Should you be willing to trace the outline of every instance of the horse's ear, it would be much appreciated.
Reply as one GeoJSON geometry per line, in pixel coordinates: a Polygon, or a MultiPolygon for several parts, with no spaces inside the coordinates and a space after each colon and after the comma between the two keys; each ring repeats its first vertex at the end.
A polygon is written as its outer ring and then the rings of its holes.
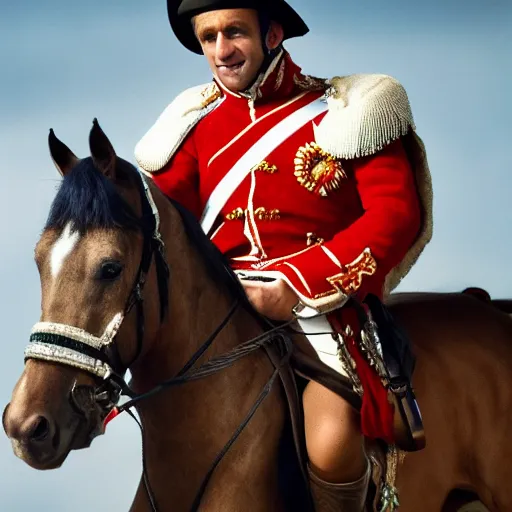
{"type": "Polygon", "coordinates": [[[116,153],[108,138],[101,128],[96,118],[93,120],[93,126],[90,133],[89,140],[91,155],[96,168],[104,174],[108,178],[114,180],[115,178],[116,164],[116,153]]]}
{"type": "Polygon", "coordinates": [[[79,163],[79,158],[63,143],[55,136],[53,129],[50,129],[48,140],[49,148],[52,159],[57,169],[62,176],[66,175],[79,163]]]}

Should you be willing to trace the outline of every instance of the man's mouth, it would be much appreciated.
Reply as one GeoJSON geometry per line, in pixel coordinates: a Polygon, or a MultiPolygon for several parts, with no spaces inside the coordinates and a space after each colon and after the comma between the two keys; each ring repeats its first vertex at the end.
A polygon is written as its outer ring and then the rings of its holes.
{"type": "Polygon", "coordinates": [[[221,73],[230,72],[236,72],[241,69],[245,61],[242,61],[237,63],[229,65],[223,65],[217,66],[217,68],[221,73]]]}

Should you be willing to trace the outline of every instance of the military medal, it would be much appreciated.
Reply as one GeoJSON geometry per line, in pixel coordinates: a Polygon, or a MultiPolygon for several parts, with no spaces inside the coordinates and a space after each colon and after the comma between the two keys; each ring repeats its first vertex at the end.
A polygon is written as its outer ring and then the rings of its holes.
{"type": "Polygon", "coordinates": [[[340,187],[342,179],[347,177],[345,172],[342,167],[340,162],[331,155],[320,148],[315,142],[311,142],[302,147],[297,151],[294,162],[295,166],[295,174],[300,184],[310,191],[324,197],[330,192],[340,187]]]}

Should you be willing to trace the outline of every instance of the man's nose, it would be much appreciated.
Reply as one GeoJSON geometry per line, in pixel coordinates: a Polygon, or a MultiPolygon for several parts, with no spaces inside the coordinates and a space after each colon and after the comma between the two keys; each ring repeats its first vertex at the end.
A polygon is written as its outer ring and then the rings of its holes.
{"type": "Polygon", "coordinates": [[[222,62],[228,60],[231,55],[233,54],[234,50],[234,46],[232,41],[223,34],[219,32],[216,42],[216,56],[217,60],[222,62]]]}

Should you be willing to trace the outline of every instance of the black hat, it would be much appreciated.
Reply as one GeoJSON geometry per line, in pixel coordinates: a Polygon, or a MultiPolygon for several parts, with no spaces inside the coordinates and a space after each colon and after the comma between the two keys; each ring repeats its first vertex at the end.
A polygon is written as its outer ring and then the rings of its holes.
{"type": "Polygon", "coordinates": [[[197,54],[203,53],[200,45],[194,33],[191,21],[193,16],[213,10],[248,8],[267,13],[269,17],[282,25],[285,39],[303,36],[310,30],[295,10],[284,0],[167,0],[168,14],[171,26],[179,41],[188,49],[197,54]]]}

